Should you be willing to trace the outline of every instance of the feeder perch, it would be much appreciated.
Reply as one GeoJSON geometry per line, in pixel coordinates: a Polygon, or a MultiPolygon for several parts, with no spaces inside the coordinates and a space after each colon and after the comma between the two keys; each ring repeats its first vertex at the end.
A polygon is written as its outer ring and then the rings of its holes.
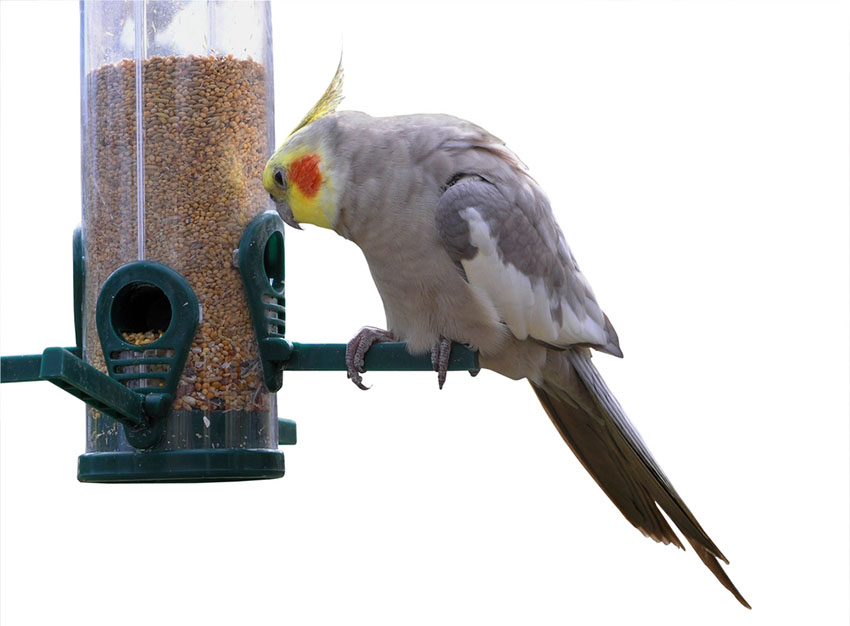
{"type": "MultiPolygon", "coordinates": [[[[296,444],[296,422],[278,418],[275,392],[282,388],[282,371],[345,371],[345,344],[293,343],[286,338],[283,221],[271,208],[261,181],[265,160],[274,149],[270,8],[267,3],[134,0],[125,4],[84,0],[81,5],[83,222],[73,236],[73,265],[75,345],[47,348],[40,354],[1,357],[0,383],[48,380],[86,404],[86,451],[78,459],[78,480],[85,482],[191,482],[276,478],[284,475],[284,456],[278,446],[296,444]]],[[[366,357],[366,370],[431,371],[430,355],[409,355],[403,343],[374,345],[366,357]]],[[[449,366],[451,370],[478,370],[477,353],[455,344],[449,366]]]]}

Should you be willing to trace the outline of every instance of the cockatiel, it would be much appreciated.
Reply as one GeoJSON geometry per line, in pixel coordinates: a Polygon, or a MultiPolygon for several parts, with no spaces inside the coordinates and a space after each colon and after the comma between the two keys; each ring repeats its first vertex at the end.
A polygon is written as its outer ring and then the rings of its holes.
{"type": "Polygon", "coordinates": [[[685,549],[658,508],[666,513],[719,581],[749,608],[717,560],[728,562],[694,517],[654,459],[592,363],[591,349],[622,357],[616,333],[577,264],[555,220],[546,195],[504,143],[480,127],[449,115],[417,115],[377,118],[356,111],[334,112],[341,97],[342,70],[341,65],[328,90],[268,162],[263,181],[285,223],[296,228],[303,222],[331,229],[361,247],[386,310],[387,330],[364,327],[348,345],[346,360],[350,378],[363,389],[364,354],[375,341],[406,341],[410,353],[430,352],[442,388],[452,340],[478,349],[480,365],[514,379],[527,379],[558,431],[594,479],[631,524],[653,540],[685,549]]]}

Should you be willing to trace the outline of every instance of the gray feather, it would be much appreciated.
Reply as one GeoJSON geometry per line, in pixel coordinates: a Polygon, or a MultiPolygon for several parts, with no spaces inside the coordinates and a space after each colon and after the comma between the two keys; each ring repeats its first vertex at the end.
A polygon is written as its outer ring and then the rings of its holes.
{"type": "Polygon", "coordinates": [[[616,332],[598,304],[592,291],[583,279],[579,268],[553,216],[548,200],[536,184],[524,175],[512,185],[491,182],[484,173],[476,172],[460,176],[448,187],[440,198],[435,210],[435,218],[440,239],[453,261],[459,266],[463,260],[474,258],[477,250],[470,241],[469,222],[461,215],[465,208],[474,208],[485,220],[496,243],[500,258],[506,265],[510,264],[533,281],[543,284],[550,298],[552,319],[558,326],[563,323],[562,302],[566,302],[579,321],[590,318],[601,328],[605,329],[607,343],[592,344],[595,348],[616,356],[622,356],[616,332]]]}
{"type": "Polygon", "coordinates": [[[654,459],[640,436],[592,363],[588,349],[572,348],[553,356],[541,386],[531,384],[547,412],[564,439],[607,495],[629,521],[644,533],[657,541],[682,546],[656,506],[660,506],[694,548],[700,558],[724,586],[745,606],[750,607],[716,560],[728,561],[703,529],[654,459]]]}

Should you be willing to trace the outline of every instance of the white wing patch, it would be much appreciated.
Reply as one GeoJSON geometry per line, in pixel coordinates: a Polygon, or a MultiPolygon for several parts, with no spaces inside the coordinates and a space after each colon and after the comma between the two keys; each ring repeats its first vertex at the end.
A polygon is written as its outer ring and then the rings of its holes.
{"type": "Polygon", "coordinates": [[[485,293],[512,333],[519,341],[531,337],[555,345],[566,345],[584,343],[605,345],[608,341],[604,329],[582,311],[576,312],[572,310],[565,299],[559,299],[564,321],[558,325],[551,312],[560,304],[550,298],[542,281],[534,279],[519,271],[513,264],[503,262],[498,253],[497,242],[492,236],[489,226],[475,207],[467,207],[458,214],[469,223],[470,242],[478,251],[474,258],[460,261],[470,283],[485,293]]]}

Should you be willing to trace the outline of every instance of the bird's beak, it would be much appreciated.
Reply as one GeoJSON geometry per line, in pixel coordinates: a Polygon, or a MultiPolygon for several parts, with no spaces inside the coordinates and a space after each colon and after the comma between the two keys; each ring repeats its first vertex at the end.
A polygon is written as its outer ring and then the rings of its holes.
{"type": "Polygon", "coordinates": [[[277,211],[285,223],[296,229],[301,229],[286,199],[286,187],[284,170],[280,166],[276,164],[277,153],[266,164],[263,175],[263,186],[269,194],[272,200],[276,204],[277,211]]]}
{"type": "MultiPolygon", "coordinates": [[[[301,226],[295,218],[293,213],[287,201],[275,201],[277,211],[286,224],[298,230],[302,230],[301,226]]],[[[273,195],[272,198],[274,200],[273,195]]]]}

